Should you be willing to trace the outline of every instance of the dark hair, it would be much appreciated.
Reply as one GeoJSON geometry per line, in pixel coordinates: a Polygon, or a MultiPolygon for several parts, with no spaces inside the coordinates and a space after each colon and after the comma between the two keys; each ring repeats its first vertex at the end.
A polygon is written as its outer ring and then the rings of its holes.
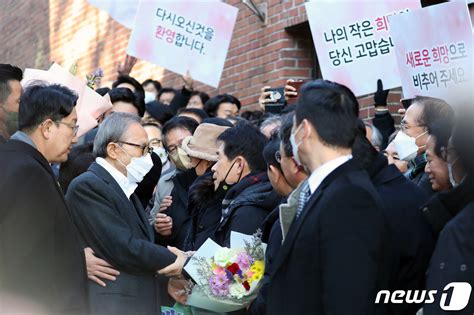
{"type": "Polygon", "coordinates": [[[112,103],[113,104],[120,101],[122,102],[129,103],[136,108],[140,117],[143,117],[143,112],[140,116],[140,106],[138,105],[138,101],[135,93],[133,93],[130,89],[126,88],[114,88],[108,92],[112,103]]]}
{"type": "Polygon", "coordinates": [[[148,79],[146,80],[142,83],[143,88],[144,87],[151,83],[152,84],[153,84],[155,88],[158,92],[160,91],[162,87],[160,82],[156,80],[148,79]]]}
{"type": "Polygon", "coordinates": [[[104,96],[111,91],[111,89],[107,87],[101,87],[103,88],[99,88],[94,91],[101,95],[104,96]]]}
{"type": "Polygon", "coordinates": [[[135,88],[135,91],[139,91],[140,90],[143,94],[144,92],[143,86],[137,81],[137,80],[130,76],[121,74],[121,75],[118,76],[116,81],[113,82],[112,87],[113,88],[117,88],[120,84],[127,83],[131,85],[135,88]]]}
{"type": "Polygon", "coordinates": [[[273,166],[277,168],[277,169],[281,171],[281,166],[279,162],[277,161],[276,156],[277,152],[279,152],[280,144],[280,138],[279,138],[277,133],[273,133],[270,138],[268,142],[265,146],[263,152],[263,156],[266,163],[268,167],[273,166]]]}
{"type": "Polygon", "coordinates": [[[234,125],[228,120],[223,118],[215,117],[210,117],[203,120],[203,123],[208,123],[220,126],[229,127],[234,127],[234,125]]]}
{"type": "Polygon", "coordinates": [[[206,102],[204,108],[210,117],[215,117],[221,103],[231,103],[236,105],[239,111],[241,107],[241,104],[239,100],[235,97],[229,94],[222,94],[211,98],[206,102]]]}
{"type": "Polygon", "coordinates": [[[10,94],[11,93],[11,89],[8,81],[15,80],[20,82],[23,78],[23,73],[21,69],[15,66],[8,64],[0,64],[0,103],[4,103],[10,94]]]}
{"type": "Polygon", "coordinates": [[[145,127],[155,127],[161,131],[162,129],[162,128],[159,124],[152,122],[142,122],[142,126],[145,127]]]}
{"type": "Polygon", "coordinates": [[[428,134],[435,139],[435,145],[434,152],[438,157],[442,158],[443,154],[442,153],[442,148],[447,148],[449,140],[453,127],[452,120],[442,119],[444,120],[439,120],[434,122],[428,126],[428,134]]]}
{"type": "Polygon", "coordinates": [[[160,98],[162,94],[167,93],[172,93],[176,94],[177,93],[175,89],[166,87],[164,88],[163,88],[159,91],[157,97],[155,98],[159,101],[160,98]]]}
{"type": "Polygon", "coordinates": [[[178,111],[178,115],[182,114],[183,113],[188,113],[193,114],[201,118],[201,121],[209,117],[205,111],[201,109],[197,108],[182,108],[178,111]]]}
{"type": "Polygon", "coordinates": [[[173,112],[170,107],[157,101],[153,101],[146,104],[146,110],[151,116],[153,118],[161,124],[162,126],[167,122],[174,117],[174,116],[173,112]]]}
{"type": "Polygon", "coordinates": [[[419,103],[423,108],[418,118],[418,122],[422,125],[427,127],[435,122],[439,120],[444,119],[453,120],[454,112],[450,105],[443,100],[436,98],[422,96],[418,96],[413,100],[412,104],[419,103]]]}
{"type": "Polygon", "coordinates": [[[287,157],[293,157],[292,146],[290,141],[291,131],[292,130],[294,113],[292,112],[283,117],[283,121],[279,132],[279,137],[281,140],[282,145],[283,143],[283,148],[287,157]]]}
{"type": "Polygon", "coordinates": [[[178,116],[171,119],[165,124],[164,125],[162,129],[163,140],[162,141],[165,147],[167,146],[166,143],[166,135],[171,131],[174,129],[183,129],[188,130],[191,134],[195,134],[194,133],[199,124],[197,121],[191,118],[182,116],[178,116]]]}
{"type": "Polygon", "coordinates": [[[354,116],[356,123],[357,133],[352,146],[352,152],[353,158],[359,166],[367,171],[371,177],[375,176],[375,172],[378,170],[373,167],[373,164],[378,154],[378,152],[375,148],[367,138],[366,136],[367,132],[365,123],[358,117],[354,116]]]}
{"type": "Polygon", "coordinates": [[[210,99],[210,97],[207,93],[200,91],[194,91],[191,93],[191,97],[196,96],[196,95],[199,96],[203,105],[210,99]]]}
{"type": "Polygon", "coordinates": [[[71,151],[68,156],[68,160],[60,165],[59,176],[58,180],[63,191],[65,195],[69,185],[73,179],[85,172],[94,161],[96,157],[93,153],[93,143],[87,143],[81,145],[75,146],[71,151]]]}
{"type": "Polygon", "coordinates": [[[266,170],[266,164],[263,158],[263,149],[267,141],[266,137],[254,126],[247,122],[241,122],[236,126],[228,129],[218,136],[218,140],[224,142],[224,153],[230,161],[238,156],[243,156],[249,164],[249,168],[253,172],[266,170]]]}
{"type": "Polygon", "coordinates": [[[145,95],[143,86],[135,79],[133,77],[126,75],[119,75],[116,81],[112,84],[112,88],[116,88],[119,85],[123,83],[127,83],[131,85],[135,88],[136,103],[138,107],[138,112],[140,117],[143,117],[145,109],[145,103],[144,99],[145,95]]]}
{"type": "Polygon", "coordinates": [[[39,84],[29,86],[25,89],[21,97],[19,109],[18,123],[20,131],[32,131],[43,122],[48,119],[58,122],[63,118],[69,116],[72,112],[76,104],[78,97],[76,93],[66,87],[57,84],[49,85],[40,85],[39,84]]]}
{"type": "Polygon", "coordinates": [[[342,89],[341,85],[325,80],[316,80],[307,83],[302,87],[296,110],[296,121],[299,125],[304,118],[312,125],[317,132],[320,140],[329,146],[343,148],[351,148],[357,133],[357,120],[355,119],[354,110],[358,105],[351,96],[347,94],[347,89],[342,89]]]}
{"type": "Polygon", "coordinates": [[[251,110],[253,111],[248,110],[248,111],[243,112],[240,116],[248,121],[258,127],[263,119],[265,113],[259,110],[251,110]]]}

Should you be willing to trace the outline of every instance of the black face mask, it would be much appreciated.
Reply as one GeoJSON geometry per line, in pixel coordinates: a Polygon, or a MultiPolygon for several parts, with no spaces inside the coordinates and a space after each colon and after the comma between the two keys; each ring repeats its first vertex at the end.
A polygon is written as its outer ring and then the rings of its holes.
{"type": "Polygon", "coordinates": [[[242,175],[242,171],[239,175],[239,177],[238,179],[235,183],[231,184],[227,184],[226,181],[227,178],[229,174],[236,162],[236,159],[232,164],[223,180],[219,184],[216,188],[215,186],[215,191],[224,190],[224,191],[228,191],[240,181],[242,175]]]}

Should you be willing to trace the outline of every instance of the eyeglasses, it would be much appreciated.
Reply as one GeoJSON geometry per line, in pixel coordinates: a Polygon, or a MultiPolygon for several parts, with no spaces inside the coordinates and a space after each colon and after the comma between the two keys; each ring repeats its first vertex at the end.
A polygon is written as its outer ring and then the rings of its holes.
{"type": "Polygon", "coordinates": [[[146,144],[147,145],[141,145],[127,142],[121,141],[117,141],[117,143],[124,144],[140,148],[142,150],[142,154],[143,156],[150,152],[150,155],[153,151],[153,148],[146,144]]]}
{"type": "Polygon", "coordinates": [[[79,125],[75,124],[71,124],[59,121],[57,123],[65,125],[72,129],[74,136],[77,134],[79,127],[79,125]]]}
{"type": "Polygon", "coordinates": [[[400,125],[401,129],[403,132],[407,131],[407,130],[412,128],[419,127],[423,128],[425,127],[424,125],[408,126],[408,125],[405,121],[401,121],[400,125]]]}
{"type": "Polygon", "coordinates": [[[149,146],[160,146],[162,142],[162,140],[157,138],[153,138],[155,139],[151,139],[149,142],[149,146]]]}
{"type": "Polygon", "coordinates": [[[166,151],[170,154],[172,155],[175,154],[179,146],[180,147],[181,147],[183,140],[183,139],[176,145],[171,145],[166,147],[166,151]]]}

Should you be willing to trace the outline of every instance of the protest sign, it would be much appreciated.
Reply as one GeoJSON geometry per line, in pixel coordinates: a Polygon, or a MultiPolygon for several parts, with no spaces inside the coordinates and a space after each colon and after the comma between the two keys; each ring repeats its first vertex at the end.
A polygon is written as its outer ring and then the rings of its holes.
{"type": "Polygon", "coordinates": [[[222,2],[216,1],[140,1],[134,26],[129,41],[127,53],[138,58],[143,59],[163,67],[184,76],[188,70],[194,79],[214,87],[218,87],[237,16],[238,9],[222,2]]]}
{"type": "Polygon", "coordinates": [[[403,91],[405,98],[412,98],[418,95],[435,97],[443,99],[452,105],[467,101],[472,102],[473,72],[473,56],[471,24],[467,6],[461,2],[451,2],[428,7],[402,15],[390,17],[391,31],[396,50],[403,91]]]}
{"type": "Polygon", "coordinates": [[[346,85],[358,96],[375,92],[377,85],[377,79],[382,79],[384,88],[388,89],[401,86],[394,50],[394,45],[389,33],[390,27],[387,18],[392,15],[401,15],[410,10],[420,8],[420,0],[377,1],[313,0],[305,4],[313,39],[322,73],[324,79],[334,81],[346,85]]]}

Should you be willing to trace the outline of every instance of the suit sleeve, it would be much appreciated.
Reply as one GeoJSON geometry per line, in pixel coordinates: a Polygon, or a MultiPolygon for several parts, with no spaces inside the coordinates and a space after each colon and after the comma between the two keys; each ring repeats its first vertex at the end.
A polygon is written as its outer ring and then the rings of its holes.
{"type": "Polygon", "coordinates": [[[148,241],[135,238],[132,234],[128,224],[118,213],[110,199],[110,196],[101,193],[90,184],[84,181],[80,181],[75,183],[68,192],[66,198],[77,226],[86,241],[91,239],[91,243],[98,244],[98,252],[103,254],[105,259],[120,269],[131,272],[143,272],[145,271],[154,272],[167,266],[176,260],[176,256],[167,249],[148,241]]]}
{"type": "Polygon", "coordinates": [[[383,149],[384,147],[385,149],[388,144],[388,140],[390,136],[394,131],[395,133],[395,123],[393,118],[389,111],[388,111],[380,113],[376,112],[375,116],[372,121],[374,126],[379,130],[382,135],[383,139],[383,149]]]}
{"type": "Polygon", "coordinates": [[[384,222],[383,209],[379,208],[372,195],[362,188],[347,185],[336,192],[328,205],[321,214],[321,230],[320,234],[321,252],[321,270],[323,295],[322,299],[324,314],[338,314],[343,315],[348,314],[359,315],[372,314],[374,307],[375,293],[379,279],[378,279],[384,243],[384,222]]]}
{"type": "Polygon", "coordinates": [[[135,194],[139,199],[144,209],[146,209],[149,205],[150,201],[153,197],[153,193],[161,175],[162,167],[162,163],[159,157],[156,153],[152,153],[151,155],[153,163],[153,167],[144,177],[142,181],[138,185],[136,191],[135,189],[135,194]]]}

